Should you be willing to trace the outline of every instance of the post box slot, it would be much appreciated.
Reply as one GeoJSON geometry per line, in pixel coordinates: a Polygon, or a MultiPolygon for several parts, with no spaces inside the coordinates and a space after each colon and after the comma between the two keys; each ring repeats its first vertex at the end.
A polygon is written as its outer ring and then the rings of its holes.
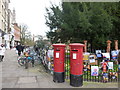
{"type": "Polygon", "coordinates": [[[60,51],[61,50],[57,48],[56,51],[60,51]]]}
{"type": "Polygon", "coordinates": [[[74,51],[79,51],[77,50],[71,50],[74,51]]]}
{"type": "Polygon", "coordinates": [[[57,50],[55,51],[59,51],[61,50],[57,50]]]}

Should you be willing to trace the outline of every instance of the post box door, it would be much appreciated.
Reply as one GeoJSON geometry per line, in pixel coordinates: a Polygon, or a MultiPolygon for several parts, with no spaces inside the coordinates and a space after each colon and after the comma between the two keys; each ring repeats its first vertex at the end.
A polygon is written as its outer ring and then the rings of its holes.
{"type": "Polygon", "coordinates": [[[57,72],[64,72],[64,52],[63,54],[64,50],[62,49],[58,49],[60,50],[56,50],[54,54],[55,57],[53,58],[55,58],[54,63],[54,71],[57,72]]]}
{"type": "Polygon", "coordinates": [[[71,53],[71,59],[70,64],[71,68],[70,66],[71,71],[70,69],[71,74],[78,75],[82,74],[82,70],[83,66],[82,63],[83,63],[81,54],[80,50],[72,50],[71,53]]]}

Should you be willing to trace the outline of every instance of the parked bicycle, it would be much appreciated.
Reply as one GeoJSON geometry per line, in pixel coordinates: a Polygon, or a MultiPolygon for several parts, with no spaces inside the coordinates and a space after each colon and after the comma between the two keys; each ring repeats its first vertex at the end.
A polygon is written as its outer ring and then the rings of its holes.
{"type": "Polygon", "coordinates": [[[26,70],[28,68],[29,64],[32,64],[33,68],[35,65],[41,64],[41,59],[39,55],[31,48],[32,49],[30,49],[26,51],[25,51],[23,56],[18,57],[18,64],[21,66],[25,66],[26,70]]]}
{"type": "Polygon", "coordinates": [[[32,65],[33,68],[34,66],[34,60],[33,55],[29,55],[26,51],[24,54],[24,56],[22,56],[18,57],[18,64],[22,66],[25,66],[25,69],[28,69],[28,66],[30,62],[32,65]]]}

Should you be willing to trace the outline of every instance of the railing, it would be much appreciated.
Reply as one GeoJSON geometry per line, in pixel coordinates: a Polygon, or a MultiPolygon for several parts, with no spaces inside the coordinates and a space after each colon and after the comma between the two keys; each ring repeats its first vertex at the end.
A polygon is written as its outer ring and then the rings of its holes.
{"type": "MultiPolygon", "coordinates": [[[[101,71],[101,64],[102,60],[94,60],[98,63],[94,65],[87,63],[90,61],[88,60],[83,60],[83,67],[84,65],[83,70],[83,79],[84,81],[99,82],[118,82],[118,67],[117,60],[112,60],[111,58],[110,62],[113,62],[113,69],[109,69],[105,72],[104,73],[102,69],[101,71]],[[99,70],[98,75],[96,76],[92,76],[91,74],[92,70],[91,72],[91,66],[98,66],[99,70]]],[[[70,51],[68,50],[66,50],[65,57],[65,79],[69,81],[70,77],[70,51]]],[[[50,73],[54,74],[53,73],[53,65],[54,67],[53,62],[53,58],[51,62],[50,70],[49,69],[50,73]]],[[[49,65],[47,64],[45,65],[44,63],[44,66],[49,65]]],[[[44,60],[46,60],[45,58],[44,60]]]]}
{"type": "MultiPolygon", "coordinates": [[[[118,82],[118,67],[117,60],[110,60],[110,62],[113,62],[113,69],[108,69],[105,73],[101,70],[100,66],[101,68],[101,61],[100,60],[96,60],[97,62],[97,64],[95,65],[90,65],[87,63],[85,63],[89,61],[86,60],[82,62],[85,62],[82,64],[86,67],[83,67],[83,79],[84,81],[99,82],[118,82]],[[98,76],[92,76],[91,73],[91,66],[98,66],[99,68],[98,76]]],[[[69,51],[66,51],[65,67],[66,80],[69,80],[70,72],[70,55],[69,51]]]]}

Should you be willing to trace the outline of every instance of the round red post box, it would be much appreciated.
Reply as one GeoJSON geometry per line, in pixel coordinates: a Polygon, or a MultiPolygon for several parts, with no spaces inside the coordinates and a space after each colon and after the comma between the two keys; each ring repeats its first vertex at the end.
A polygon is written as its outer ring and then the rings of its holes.
{"type": "Polygon", "coordinates": [[[53,81],[56,82],[61,83],[65,81],[65,78],[64,67],[65,53],[65,46],[67,45],[63,44],[53,44],[54,50],[54,68],[53,81]]]}
{"type": "Polygon", "coordinates": [[[83,73],[83,50],[84,44],[77,43],[74,43],[69,45],[70,47],[70,85],[72,86],[79,87],[77,86],[82,86],[83,84],[83,78],[82,73],[83,75],[82,71],[83,73]]]}

